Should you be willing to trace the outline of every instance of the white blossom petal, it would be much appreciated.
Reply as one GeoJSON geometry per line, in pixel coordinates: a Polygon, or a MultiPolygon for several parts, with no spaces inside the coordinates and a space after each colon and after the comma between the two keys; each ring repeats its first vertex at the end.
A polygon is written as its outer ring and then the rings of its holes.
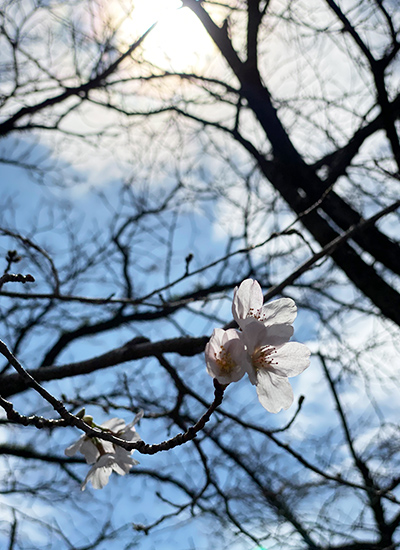
{"type": "Polygon", "coordinates": [[[130,452],[123,449],[117,446],[115,454],[115,460],[112,467],[114,471],[120,475],[125,475],[129,472],[133,465],[138,464],[138,461],[134,460],[130,455],[130,452]]]}
{"type": "Polygon", "coordinates": [[[108,483],[109,477],[113,471],[120,475],[124,475],[128,473],[133,465],[139,464],[139,463],[130,456],[130,452],[118,447],[116,452],[102,455],[92,467],[89,471],[84,481],[81,486],[81,491],[85,490],[87,484],[90,480],[94,489],[101,489],[108,483]]]}
{"type": "Polygon", "coordinates": [[[239,285],[241,286],[235,288],[232,306],[232,313],[235,320],[240,326],[240,321],[246,319],[251,311],[257,311],[262,307],[263,299],[262,289],[257,281],[250,279],[246,279],[239,285]]]}
{"type": "Polygon", "coordinates": [[[234,291],[232,310],[233,315],[242,332],[215,329],[205,351],[208,373],[224,385],[243,377],[243,367],[247,372],[251,383],[255,385],[260,402],[268,411],[276,413],[283,409],[289,408],[293,401],[293,392],[287,377],[299,375],[309,364],[310,351],[302,344],[289,341],[294,331],[292,324],[298,314],[295,302],[289,298],[282,298],[263,305],[262,289],[257,281],[246,278],[234,291]]]}
{"type": "Polygon", "coordinates": [[[110,454],[106,454],[101,456],[89,471],[86,477],[81,486],[81,491],[85,490],[86,486],[89,481],[91,482],[94,489],[101,489],[108,483],[110,474],[112,473],[112,465],[115,461],[114,457],[110,454]]]}
{"type": "Polygon", "coordinates": [[[73,456],[79,451],[86,436],[87,435],[82,435],[77,441],[68,447],[66,448],[64,452],[66,456],[71,457],[73,456]]]}
{"type": "Polygon", "coordinates": [[[125,427],[125,421],[120,418],[116,417],[111,419],[110,419],[102,423],[100,427],[111,431],[116,433],[119,431],[123,430],[125,427]]]}
{"type": "Polygon", "coordinates": [[[92,464],[95,463],[100,453],[96,446],[91,438],[84,434],[74,443],[70,446],[64,451],[66,455],[70,457],[75,455],[79,451],[83,456],[84,454],[85,459],[88,464],[92,464]]]}
{"type": "Polygon", "coordinates": [[[259,400],[262,406],[268,411],[272,413],[277,413],[282,409],[288,409],[291,405],[294,398],[292,389],[287,377],[278,376],[266,369],[260,369],[257,373],[257,383],[256,388],[259,400]]]}
{"type": "Polygon", "coordinates": [[[303,344],[295,342],[288,342],[276,350],[276,354],[274,356],[273,361],[270,367],[271,372],[281,376],[291,377],[296,376],[305,370],[310,365],[310,350],[303,344]]]}
{"type": "Polygon", "coordinates": [[[243,330],[243,339],[247,348],[248,353],[251,355],[256,348],[267,345],[266,340],[266,327],[261,323],[253,319],[243,330]]]}
{"type": "Polygon", "coordinates": [[[128,451],[122,448],[123,447],[116,446],[115,451],[116,462],[124,469],[125,473],[128,473],[132,466],[139,464],[139,461],[133,459],[131,455],[135,451],[128,451]]]}
{"type": "Polygon", "coordinates": [[[141,439],[134,426],[135,426],[143,416],[143,411],[139,411],[141,412],[137,413],[133,420],[117,433],[117,436],[124,440],[132,442],[137,441],[141,439]]]}
{"type": "Polygon", "coordinates": [[[254,319],[243,328],[243,339],[247,347],[248,351],[251,355],[255,349],[267,346],[272,346],[276,347],[288,342],[293,333],[293,327],[289,325],[283,324],[268,326],[264,326],[264,324],[254,319]]]}
{"type": "MultiPolygon", "coordinates": [[[[79,452],[84,455],[85,459],[88,464],[95,464],[100,455],[110,454],[115,452],[115,447],[111,442],[97,438],[91,438],[84,434],[64,451],[67,456],[72,456],[79,452]]],[[[106,432],[112,432],[119,437],[128,441],[136,441],[141,439],[134,426],[140,419],[143,415],[143,410],[141,412],[137,414],[132,422],[125,426],[125,420],[118,418],[113,418],[103,423],[99,428],[102,429],[106,432]]]]}
{"type": "Polygon", "coordinates": [[[126,426],[126,427],[122,432],[118,434],[118,437],[125,440],[130,442],[137,441],[141,439],[135,428],[132,423],[131,423],[126,426]]]}
{"type": "Polygon", "coordinates": [[[297,316],[297,307],[294,301],[289,298],[282,298],[263,305],[261,309],[261,317],[258,319],[267,326],[275,324],[292,324],[297,316]]]}
{"type": "Polygon", "coordinates": [[[288,324],[276,324],[265,327],[266,331],[265,339],[268,343],[268,345],[279,346],[289,341],[292,336],[294,332],[294,328],[288,324]]]}
{"type": "Polygon", "coordinates": [[[85,457],[85,459],[88,464],[92,464],[95,463],[98,458],[100,454],[99,450],[94,443],[92,439],[85,436],[82,444],[80,448],[80,453],[82,453],[85,457]]]}
{"type": "Polygon", "coordinates": [[[139,410],[139,411],[135,416],[133,420],[127,426],[127,428],[132,425],[133,426],[137,424],[143,417],[144,416],[144,412],[143,410],[139,410]]]}

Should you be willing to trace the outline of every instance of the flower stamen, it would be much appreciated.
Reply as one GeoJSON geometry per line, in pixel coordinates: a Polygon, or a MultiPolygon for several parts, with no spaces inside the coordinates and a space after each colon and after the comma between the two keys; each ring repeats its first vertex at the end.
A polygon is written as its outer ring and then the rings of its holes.
{"type": "Polygon", "coordinates": [[[261,308],[256,308],[250,307],[246,318],[253,318],[261,322],[264,322],[266,319],[266,317],[261,308]]]}
{"type": "Polygon", "coordinates": [[[214,353],[215,361],[223,374],[228,374],[235,368],[236,364],[232,358],[231,354],[226,349],[222,344],[219,353],[214,353]]]}
{"type": "Polygon", "coordinates": [[[262,368],[267,368],[273,364],[273,358],[271,357],[273,353],[277,353],[276,349],[271,346],[266,346],[261,348],[257,348],[251,356],[251,359],[253,367],[256,371],[260,370],[262,368]]]}

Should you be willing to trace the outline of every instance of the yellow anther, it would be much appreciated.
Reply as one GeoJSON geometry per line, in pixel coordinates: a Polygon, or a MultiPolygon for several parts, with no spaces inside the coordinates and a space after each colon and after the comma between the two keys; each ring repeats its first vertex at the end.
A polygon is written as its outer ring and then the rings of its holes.
{"type": "Polygon", "coordinates": [[[229,373],[234,369],[236,365],[232,358],[230,353],[226,350],[224,346],[221,346],[221,350],[218,355],[215,352],[215,360],[220,369],[222,373],[229,373]]]}

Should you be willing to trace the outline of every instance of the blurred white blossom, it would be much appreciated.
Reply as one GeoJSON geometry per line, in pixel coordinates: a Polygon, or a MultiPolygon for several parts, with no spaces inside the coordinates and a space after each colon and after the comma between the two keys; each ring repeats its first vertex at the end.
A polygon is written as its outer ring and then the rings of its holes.
{"type": "Polygon", "coordinates": [[[107,453],[100,456],[89,471],[81,486],[82,491],[86,489],[86,484],[90,481],[94,489],[101,489],[108,483],[109,477],[113,471],[120,475],[124,475],[128,473],[133,465],[139,464],[138,462],[130,456],[131,453],[117,446],[115,453],[107,453]]]}
{"type": "MultiPolygon", "coordinates": [[[[108,441],[95,437],[90,437],[84,434],[74,443],[65,449],[65,454],[70,457],[79,452],[84,455],[86,462],[93,465],[82,484],[81,489],[84,490],[88,481],[90,481],[95,489],[103,488],[108,482],[108,479],[113,470],[120,475],[124,475],[129,472],[130,468],[139,463],[131,457],[133,451],[128,451],[108,441]]],[[[134,426],[143,417],[143,412],[139,412],[135,417],[133,421],[126,425],[124,420],[119,418],[113,418],[96,427],[106,433],[110,433],[121,439],[131,442],[141,440],[134,426]]],[[[83,417],[90,425],[95,426],[91,417],[83,417]]]]}

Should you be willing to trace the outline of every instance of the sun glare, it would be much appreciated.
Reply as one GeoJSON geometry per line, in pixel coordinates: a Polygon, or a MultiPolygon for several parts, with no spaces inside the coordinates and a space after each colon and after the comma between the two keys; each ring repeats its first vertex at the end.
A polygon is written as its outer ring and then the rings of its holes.
{"type": "Polygon", "coordinates": [[[122,46],[126,47],[144,33],[153,23],[157,22],[156,26],[146,38],[143,44],[144,57],[149,61],[165,70],[188,71],[202,68],[215,52],[212,41],[194,14],[187,8],[182,8],[179,0],[137,0],[133,3],[133,7],[130,11],[117,0],[112,4],[113,18],[119,25],[118,33],[122,46]]]}

